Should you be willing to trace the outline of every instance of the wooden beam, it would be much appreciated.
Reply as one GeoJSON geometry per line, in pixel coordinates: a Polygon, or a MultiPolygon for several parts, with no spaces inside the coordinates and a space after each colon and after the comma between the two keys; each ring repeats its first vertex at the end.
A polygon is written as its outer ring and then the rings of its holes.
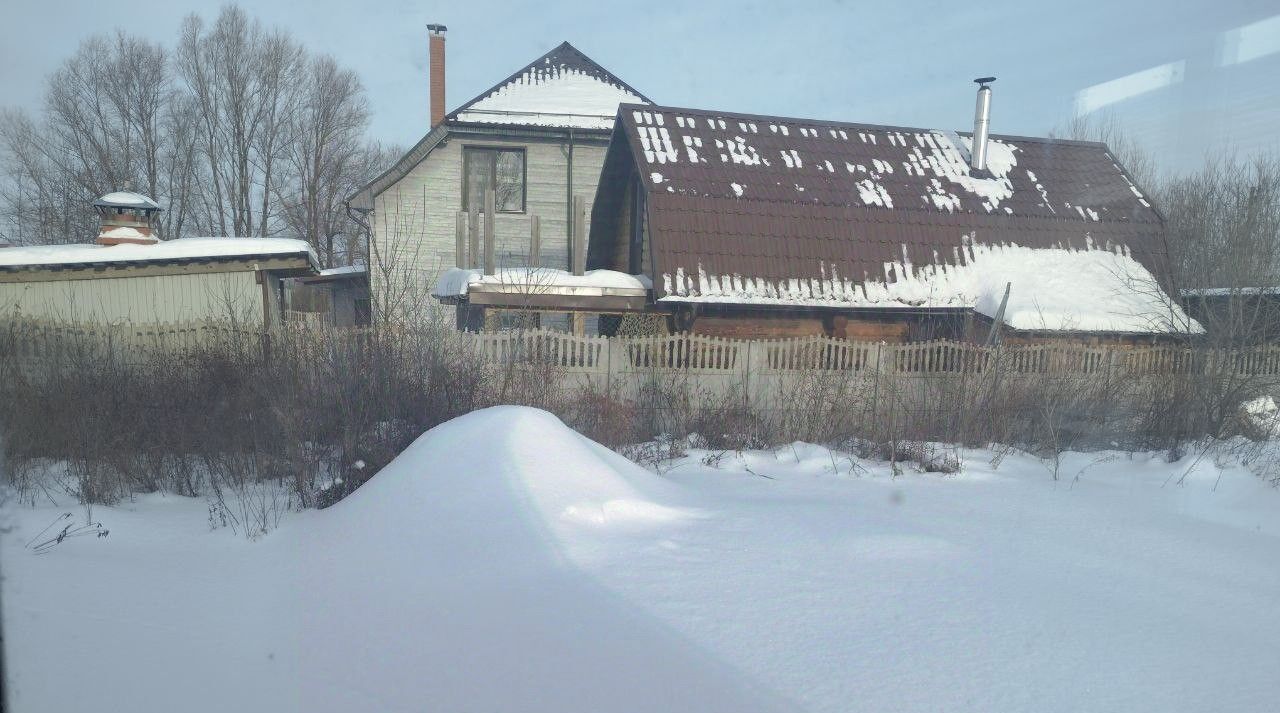
{"type": "Polygon", "coordinates": [[[467,250],[468,261],[466,267],[472,269],[480,268],[480,251],[479,222],[479,207],[473,200],[468,210],[468,252],[467,250]]]}
{"type": "Polygon", "coordinates": [[[455,246],[455,267],[464,268],[468,268],[467,255],[467,214],[462,211],[458,211],[456,215],[455,246]]]}
{"type": "Polygon", "coordinates": [[[630,313],[647,311],[648,299],[643,296],[589,296],[530,294],[487,293],[480,292],[470,294],[466,302],[472,305],[516,310],[537,309],[549,311],[572,312],[630,313]]]}
{"type": "Polygon", "coordinates": [[[495,273],[495,234],[496,212],[496,195],[494,190],[488,188],[485,192],[484,239],[484,274],[491,275],[495,273]]]}

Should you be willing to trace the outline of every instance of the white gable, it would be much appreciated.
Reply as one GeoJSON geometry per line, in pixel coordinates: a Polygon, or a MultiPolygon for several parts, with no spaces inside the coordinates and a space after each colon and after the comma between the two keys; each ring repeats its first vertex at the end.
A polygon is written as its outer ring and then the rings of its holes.
{"type": "Polygon", "coordinates": [[[457,114],[456,120],[463,122],[510,124],[611,130],[619,103],[648,103],[643,97],[605,80],[573,68],[550,66],[531,68],[457,114]]]}

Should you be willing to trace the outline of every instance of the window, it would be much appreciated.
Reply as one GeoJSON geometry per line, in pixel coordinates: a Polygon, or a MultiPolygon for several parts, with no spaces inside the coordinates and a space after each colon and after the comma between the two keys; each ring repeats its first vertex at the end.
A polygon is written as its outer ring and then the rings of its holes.
{"type": "Polygon", "coordinates": [[[464,152],[463,210],[469,211],[473,204],[478,212],[484,211],[484,192],[491,189],[495,191],[496,212],[521,213],[525,208],[525,153],[523,149],[467,148],[464,152]]]}

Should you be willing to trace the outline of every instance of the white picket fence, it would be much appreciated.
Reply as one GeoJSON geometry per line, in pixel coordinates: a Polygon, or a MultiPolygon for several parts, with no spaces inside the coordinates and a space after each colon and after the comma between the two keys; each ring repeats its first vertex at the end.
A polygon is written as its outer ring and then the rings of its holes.
{"type": "MultiPolygon", "coordinates": [[[[641,374],[659,374],[742,380],[799,373],[841,373],[857,376],[889,375],[930,377],[984,375],[998,366],[1001,373],[1075,375],[1111,378],[1181,374],[1231,374],[1280,377],[1280,345],[1218,351],[1171,345],[1139,347],[1050,344],[989,347],[945,340],[903,344],[851,341],[819,336],[773,340],[739,340],[692,334],[628,337],[579,336],[547,329],[453,335],[487,362],[496,365],[531,363],[554,366],[564,374],[607,380],[641,374]]],[[[279,335],[248,326],[215,321],[147,324],[115,324],[0,321],[0,338],[6,337],[10,359],[37,361],[77,337],[137,355],[176,351],[220,339],[232,338],[271,345],[279,335]]],[[[332,331],[357,340],[370,333],[366,327],[332,331]]],[[[300,331],[328,328],[293,323],[285,328],[300,331]]]]}
{"type": "Polygon", "coordinates": [[[494,363],[525,361],[552,364],[570,372],[604,376],[651,369],[709,372],[757,373],[818,370],[864,373],[929,374],[983,373],[997,364],[1011,373],[1149,375],[1191,373],[1218,373],[1224,370],[1250,375],[1280,375],[1280,345],[1232,351],[1212,351],[1177,345],[1138,347],[1051,344],[990,347],[946,340],[901,344],[851,341],[819,336],[780,340],[738,340],[691,334],[648,337],[590,337],[540,330],[465,335],[474,340],[482,356],[494,363]]]}

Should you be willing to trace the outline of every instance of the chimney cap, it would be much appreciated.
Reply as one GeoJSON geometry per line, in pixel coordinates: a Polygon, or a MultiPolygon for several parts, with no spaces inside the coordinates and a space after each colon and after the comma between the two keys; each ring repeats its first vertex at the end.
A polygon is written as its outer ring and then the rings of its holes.
{"type": "Polygon", "coordinates": [[[442,24],[428,24],[427,28],[431,33],[438,34],[443,34],[447,31],[447,27],[442,24]]]}
{"type": "Polygon", "coordinates": [[[162,210],[161,206],[149,197],[137,193],[126,191],[117,191],[105,195],[95,201],[93,205],[97,207],[109,208],[114,207],[139,209],[151,211],[157,211],[162,210]]]}
{"type": "Polygon", "coordinates": [[[996,81],[997,78],[993,76],[989,77],[984,77],[976,78],[972,81],[982,86],[985,86],[990,83],[996,81]]]}

